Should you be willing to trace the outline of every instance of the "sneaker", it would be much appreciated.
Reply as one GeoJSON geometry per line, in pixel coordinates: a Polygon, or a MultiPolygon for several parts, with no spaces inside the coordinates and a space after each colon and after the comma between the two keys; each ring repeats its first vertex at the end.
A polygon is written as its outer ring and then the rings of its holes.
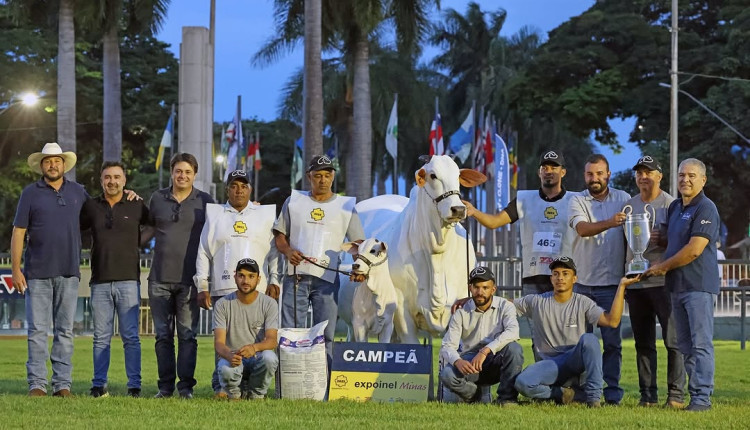
{"type": "Polygon", "coordinates": [[[141,395],[141,389],[139,388],[128,388],[127,395],[130,397],[135,398],[139,398],[141,395]]]}
{"type": "Polygon", "coordinates": [[[601,405],[600,401],[596,400],[597,401],[587,401],[586,404],[588,408],[600,408],[601,406],[601,405]]]}
{"type": "Polygon", "coordinates": [[[28,394],[29,397],[44,397],[48,394],[45,391],[39,388],[34,388],[30,390],[28,394]]]}
{"type": "Polygon", "coordinates": [[[170,393],[159,391],[154,397],[155,399],[170,398],[173,396],[173,395],[174,394],[170,393]]]}
{"type": "Polygon", "coordinates": [[[658,403],[653,402],[649,402],[641,400],[638,404],[639,407],[644,407],[648,408],[650,407],[654,407],[658,406],[658,403]]]}
{"type": "Polygon", "coordinates": [[[62,389],[53,393],[53,397],[72,397],[72,394],[69,389],[62,389]]]}
{"type": "Polygon", "coordinates": [[[193,394],[192,391],[184,390],[186,391],[181,391],[179,394],[180,399],[187,400],[189,400],[193,398],[193,394]]]}
{"type": "Polygon", "coordinates": [[[684,410],[687,411],[696,412],[700,412],[707,411],[711,409],[711,405],[690,403],[684,410]]]}
{"type": "Polygon", "coordinates": [[[508,400],[499,400],[499,398],[496,402],[497,405],[501,407],[507,408],[511,408],[515,407],[520,406],[520,404],[516,399],[508,400]]]}
{"type": "Polygon", "coordinates": [[[674,400],[667,400],[667,401],[664,406],[665,408],[672,409],[684,409],[685,407],[685,403],[674,400]]]}
{"type": "Polygon", "coordinates": [[[215,394],[213,398],[217,400],[227,400],[228,398],[228,394],[225,392],[220,391],[216,393],[215,394]]]}
{"type": "Polygon", "coordinates": [[[105,387],[101,387],[95,386],[90,389],[90,396],[95,398],[104,397],[109,397],[109,393],[107,391],[105,387]]]}
{"type": "Polygon", "coordinates": [[[567,387],[561,387],[561,396],[560,403],[564,405],[566,405],[572,403],[574,399],[575,395],[575,391],[573,388],[567,387]]]}

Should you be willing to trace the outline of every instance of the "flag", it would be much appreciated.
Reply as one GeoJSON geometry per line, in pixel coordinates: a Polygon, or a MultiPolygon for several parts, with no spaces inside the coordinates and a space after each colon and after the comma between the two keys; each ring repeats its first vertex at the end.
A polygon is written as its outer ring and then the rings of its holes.
{"type": "Polygon", "coordinates": [[[492,137],[494,132],[493,127],[492,121],[489,112],[486,117],[485,123],[484,138],[484,156],[486,168],[486,172],[485,173],[488,177],[492,177],[494,174],[494,164],[493,139],[492,137]]]}
{"type": "MultiPolygon", "coordinates": [[[[472,153],[474,169],[481,173],[486,174],[484,135],[481,118],[482,116],[480,114],[480,119],[477,126],[476,135],[473,151],[472,153]]],[[[482,109],[482,115],[483,113],[483,109],[482,109]]]]}
{"type": "Polygon", "coordinates": [[[517,161],[516,145],[512,137],[510,138],[509,153],[508,157],[510,165],[510,179],[509,184],[513,189],[517,189],[517,184],[519,168],[517,161]]]}
{"type": "Polygon", "coordinates": [[[432,123],[429,136],[430,140],[430,149],[429,156],[438,155],[444,155],[445,151],[443,137],[440,114],[436,114],[435,118],[432,123]]]}
{"type": "Polygon", "coordinates": [[[507,147],[503,139],[496,133],[494,134],[495,150],[495,156],[494,160],[496,192],[496,204],[498,212],[508,206],[510,193],[509,180],[509,173],[510,167],[508,151],[507,147]]]}
{"type": "Polygon", "coordinates": [[[245,170],[248,171],[252,171],[254,166],[255,152],[256,152],[255,147],[255,142],[252,133],[250,139],[247,145],[246,161],[245,170]]]}
{"type": "Polygon", "coordinates": [[[397,158],[398,140],[397,142],[398,129],[397,102],[397,98],[394,102],[390,115],[386,130],[385,143],[386,148],[389,154],[395,159],[397,158]]]}
{"type": "Polygon", "coordinates": [[[226,129],[223,125],[222,127],[222,131],[220,137],[220,153],[224,155],[226,155],[228,151],[229,143],[226,136],[226,129]]]}
{"type": "Polygon", "coordinates": [[[301,136],[295,143],[293,150],[293,159],[291,169],[291,189],[295,189],[298,182],[302,180],[303,176],[304,167],[303,154],[303,139],[301,136]]]}
{"type": "Polygon", "coordinates": [[[258,171],[262,169],[261,159],[260,148],[260,144],[259,135],[256,135],[256,138],[254,144],[254,153],[253,160],[254,170],[258,171]]]}
{"type": "Polygon", "coordinates": [[[238,163],[237,165],[239,147],[236,138],[237,132],[236,125],[234,121],[228,125],[226,130],[225,139],[228,145],[226,161],[226,169],[224,178],[224,182],[228,179],[228,175],[233,171],[238,169],[238,163]]]}
{"type": "Polygon", "coordinates": [[[163,161],[165,148],[171,148],[172,144],[173,128],[173,115],[170,115],[168,122],[165,129],[158,149],[158,153],[155,165],[157,172],[161,167],[163,161]]]}
{"type": "Polygon", "coordinates": [[[449,138],[450,150],[464,163],[471,154],[472,150],[474,122],[474,106],[472,106],[465,120],[458,130],[449,138]]]}

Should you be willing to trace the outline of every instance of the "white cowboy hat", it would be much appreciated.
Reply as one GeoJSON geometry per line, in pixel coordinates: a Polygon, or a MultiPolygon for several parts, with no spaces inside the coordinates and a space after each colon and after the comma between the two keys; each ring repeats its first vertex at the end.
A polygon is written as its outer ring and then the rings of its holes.
{"type": "Polygon", "coordinates": [[[75,165],[77,160],[77,155],[73,152],[63,152],[59,144],[54,142],[52,143],[46,143],[41,152],[32,153],[28,158],[27,162],[32,171],[38,174],[42,174],[41,163],[44,158],[54,156],[58,156],[62,158],[64,162],[64,172],[66,173],[72,169],[75,165]]]}

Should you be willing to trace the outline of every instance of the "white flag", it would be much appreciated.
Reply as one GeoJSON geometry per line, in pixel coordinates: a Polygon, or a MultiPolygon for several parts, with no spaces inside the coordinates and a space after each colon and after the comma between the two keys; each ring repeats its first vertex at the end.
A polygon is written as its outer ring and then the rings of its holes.
{"type": "Polygon", "coordinates": [[[397,141],[398,131],[397,98],[394,102],[390,116],[387,126],[385,142],[386,148],[389,154],[395,159],[397,158],[398,140],[397,141]]]}

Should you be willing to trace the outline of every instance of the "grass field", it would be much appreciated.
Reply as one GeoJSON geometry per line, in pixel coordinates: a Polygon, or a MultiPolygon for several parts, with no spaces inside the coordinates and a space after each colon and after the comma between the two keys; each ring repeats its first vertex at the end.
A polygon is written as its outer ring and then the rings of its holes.
{"type": "MultiPolygon", "coordinates": [[[[31,428],[116,428],[120,429],[207,428],[276,428],[354,430],[364,429],[415,428],[462,429],[473,428],[517,428],[536,429],[593,428],[599,429],[636,428],[680,429],[689,428],[750,428],[750,351],[740,351],[739,342],[716,341],[716,385],[713,410],[703,413],[639,408],[633,339],[624,341],[622,384],[627,393],[622,406],[591,410],[578,405],[558,406],[550,404],[528,403],[516,408],[502,408],[492,405],[443,404],[433,402],[422,404],[364,404],[340,401],[325,403],[309,401],[271,400],[230,403],[213,400],[209,382],[213,364],[213,352],[210,338],[199,338],[196,398],[190,401],[150,399],[156,392],[156,366],[152,338],[143,338],[143,399],[132,399],[124,396],[127,388],[120,339],[114,339],[109,389],[112,396],[100,400],[88,397],[92,372],[92,338],[79,337],[75,341],[73,398],[27,398],[26,368],[26,339],[0,339],[0,399],[4,412],[0,418],[0,429],[31,428]]],[[[660,350],[660,389],[665,381],[665,363],[660,350]]],[[[528,364],[531,356],[529,340],[522,340],[528,364]]]]}

